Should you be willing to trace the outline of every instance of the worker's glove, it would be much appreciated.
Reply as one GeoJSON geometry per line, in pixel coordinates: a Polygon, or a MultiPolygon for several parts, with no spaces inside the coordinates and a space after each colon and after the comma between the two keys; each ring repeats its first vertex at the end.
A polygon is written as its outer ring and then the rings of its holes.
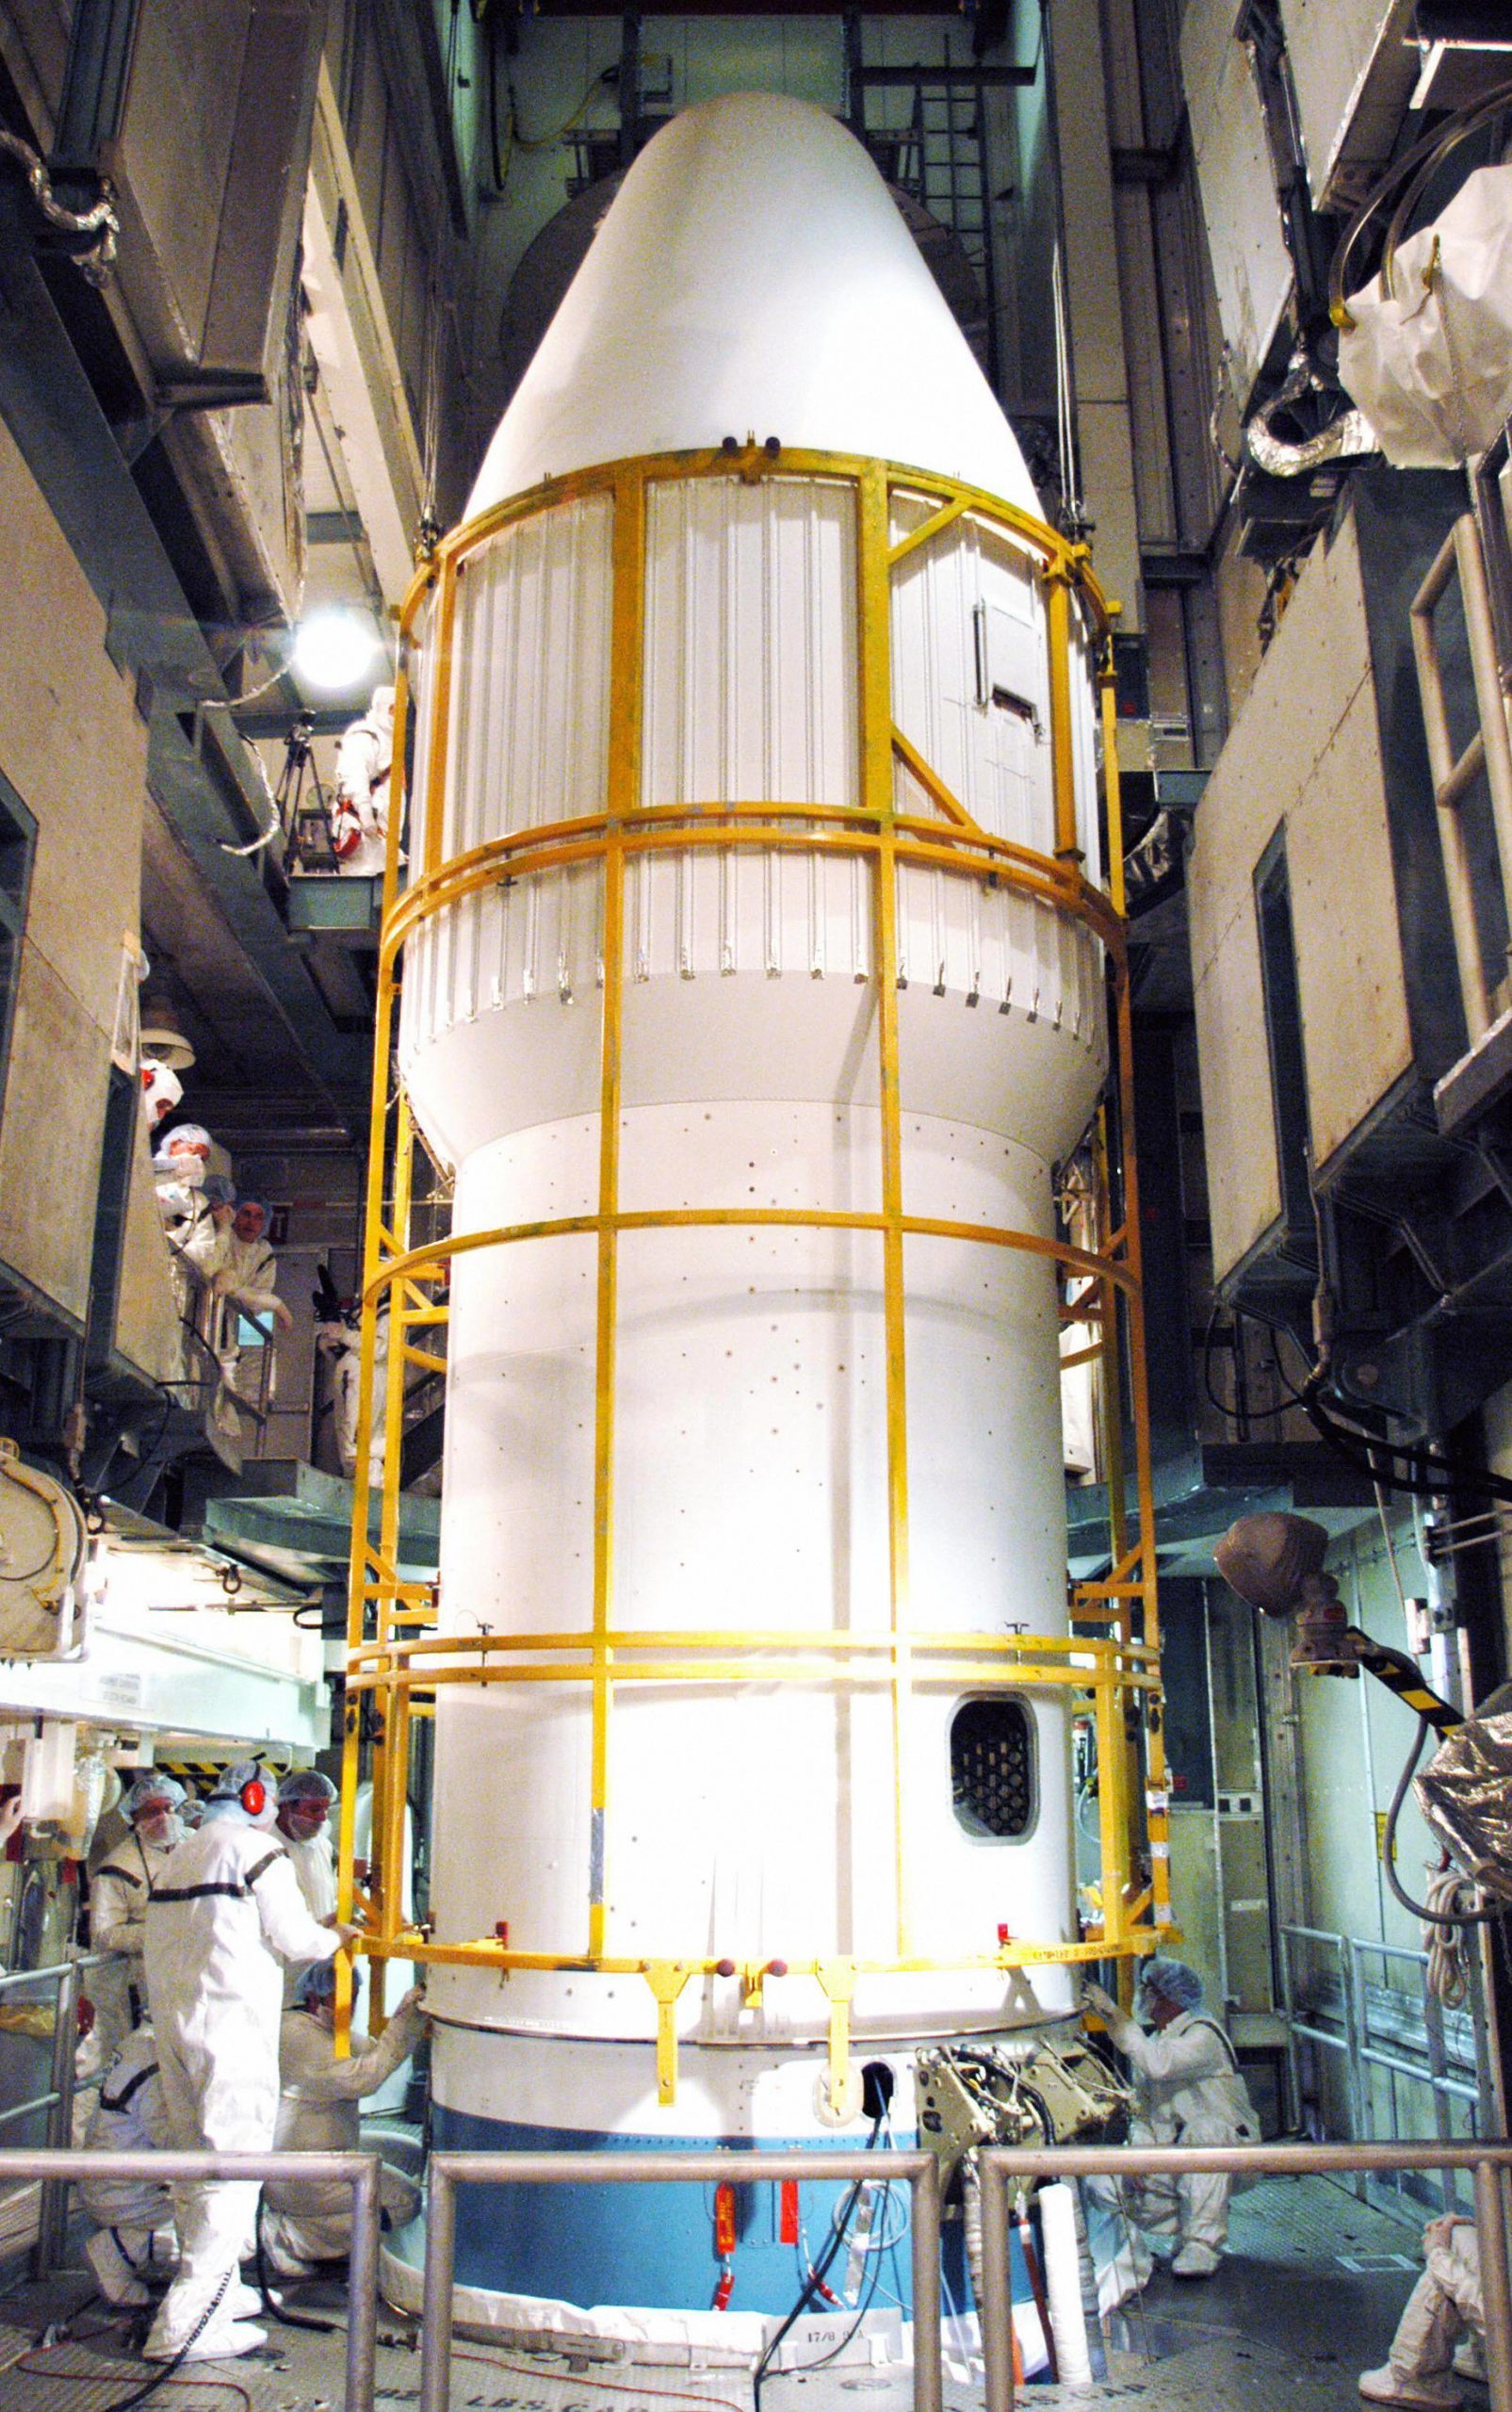
{"type": "Polygon", "coordinates": [[[1102,1988],[1091,1980],[1082,1983],[1081,1997],[1083,2009],[1096,2013],[1106,2021],[1117,2021],[1122,2015],[1115,2000],[1102,1988]]]}
{"type": "Polygon", "coordinates": [[[409,1989],[398,2004],[393,2015],[396,2019],[409,2015],[425,2015],[422,1991],[417,1985],[409,1989]]]}

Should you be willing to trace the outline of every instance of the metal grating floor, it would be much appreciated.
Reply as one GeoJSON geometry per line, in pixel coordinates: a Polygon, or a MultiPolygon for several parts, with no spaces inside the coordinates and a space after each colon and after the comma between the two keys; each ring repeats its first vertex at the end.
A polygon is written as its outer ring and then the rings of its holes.
{"type": "MultiPolygon", "coordinates": [[[[1186,2286],[1158,2272],[1140,2305],[1114,2317],[1108,2349],[1109,2381],[1092,2393],[1039,2384],[1023,2390],[1032,2412],[1081,2412],[1099,2404],[1141,2406],[1144,2412],[1359,2412],[1356,2380],[1361,2368],[1381,2360],[1418,2265],[1412,2226],[1366,2206],[1325,2179],[1268,2181],[1234,2204],[1230,2256],[1213,2280],[1186,2286]]],[[[125,2348],[125,2326],[104,2322],[83,2277],[73,2273],[45,2287],[22,2286],[0,2299],[0,2412],[112,2412],[143,2383],[147,2371],[125,2348]],[[78,2332],[64,2342],[38,2347],[43,2329],[74,2314],[78,2332]]],[[[656,2371],[643,2386],[459,2339],[451,2412],[751,2412],[749,2382],[729,2372],[656,2371]]],[[[232,2364],[199,2366],[196,2377],[166,2384],[151,2401],[165,2412],[343,2412],[343,2337],[274,2328],[263,2352],[232,2364]]],[[[834,2369],[768,2381],[761,2412],[907,2412],[912,2393],[908,2371],[834,2369]]],[[[386,2315],[380,2331],[377,2412],[408,2412],[418,2401],[419,2367],[413,2324],[386,2315]]],[[[299,2307],[339,2322],[344,2299],[335,2289],[304,2289],[299,2307]]],[[[947,2377],[946,2412],[981,2412],[981,2388],[947,2377]]]]}

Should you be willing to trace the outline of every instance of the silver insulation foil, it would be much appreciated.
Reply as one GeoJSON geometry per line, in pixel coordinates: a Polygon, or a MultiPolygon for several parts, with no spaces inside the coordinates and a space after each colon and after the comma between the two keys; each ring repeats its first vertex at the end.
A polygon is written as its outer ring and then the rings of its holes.
{"type": "Polygon", "coordinates": [[[1512,1901],[1512,1713],[1468,1721],[1445,1739],[1425,1770],[1415,1779],[1414,1789],[1429,1829],[1448,1851],[1455,1865],[1492,1898],[1512,1901]]]}

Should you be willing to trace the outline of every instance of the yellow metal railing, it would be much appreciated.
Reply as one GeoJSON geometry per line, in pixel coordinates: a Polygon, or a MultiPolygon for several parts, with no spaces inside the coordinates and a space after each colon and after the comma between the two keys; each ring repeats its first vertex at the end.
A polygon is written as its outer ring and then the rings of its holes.
{"type": "MultiPolygon", "coordinates": [[[[377,996],[341,1839],[342,1915],[357,1915],[380,1997],[386,1958],[513,1969],[583,1968],[643,1975],[656,2001],[662,2099],[675,2084],[675,2006],[691,1976],[737,1973],[737,1963],[616,1955],[609,1930],[610,1731],[616,1691],[639,1683],[722,1686],[752,1680],[888,1688],[891,1695],[898,1916],[895,1957],[783,1964],[783,1974],[812,1976],[828,2000],[831,2062],[842,2072],[855,1978],[936,1967],[911,1946],[904,1729],[910,1695],[924,1683],[1016,1691],[1049,1686],[1083,1700],[1095,1721],[1098,1756],[1102,1931],[1077,1944],[1015,1938],[953,1968],[1009,1967],[1110,1957],[1130,1966],[1169,1927],[1168,1841],[1132,1123],[1130,1045],[1114,695],[1106,647],[1114,616],[1080,547],[1015,508],[945,480],[871,461],[748,448],[618,463],[545,483],[454,531],[421,568],[400,615],[403,646],[428,655],[430,731],[419,856],[402,896],[397,872],[402,809],[392,812],[377,996]],[[735,1225],[850,1229],[880,1234],[883,1247],[889,1595],[886,1628],[870,1634],[624,1631],[615,1624],[613,1559],[618,1247],[626,1230],[735,1225]],[[877,1212],[848,1214],[773,1209],[622,1211],[619,1191],[626,864],[648,852],[753,848],[859,857],[872,874],[882,1176],[877,1212]],[[910,1621],[903,1243],[919,1234],[1046,1255],[1086,1284],[1064,1316],[1090,1328],[1101,1365],[1102,1450],[1110,1501],[1111,1571],[1071,1591],[1071,1638],[929,1633],[910,1621]],[[855,513],[861,792],[850,806],[728,801],[644,807],[640,799],[646,495],[653,482],[728,477],[817,479],[852,487],[855,513]],[[1019,891],[1088,927],[1102,943],[1111,970],[1115,1069],[1095,1149],[1097,1247],[1084,1249],[1028,1232],[910,1215],[904,1208],[897,993],[897,874],[917,864],[1019,891]],[[435,1633],[435,1590],[399,1573],[399,1460],[406,1367],[438,1370],[445,1361],[429,1341],[447,1314],[436,1293],[454,1256],[568,1233],[595,1236],[597,1284],[591,1623],[575,1632],[446,1636],[435,1633]],[[402,1083],[390,1089],[400,953],[421,924],[480,889],[588,861],[604,870],[597,1211],[412,1246],[414,1129],[402,1083]],[[610,496],[613,511],[608,778],[602,812],[516,831],[443,861],[453,632],[459,575],[469,555],[506,526],[587,495],[610,496]],[[598,1833],[580,1951],[562,1955],[518,1949],[505,1934],[447,1940],[407,1925],[399,1911],[411,1724],[447,1685],[587,1685],[592,1695],[591,1807],[598,1833]],[[1049,644],[1054,853],[1042,855],[981,829],[892,719],[891,582],[898,565],[966,518],[1028,555],[1043,583],[1049,644]],[[1083,875],[1078,835],[1072,700],[1073,610],[1104,653],[1100,693],[1110,875],[1106,894],[1083,875]],[[371,1740],[372,1857],[360,1881],[353,1855],[354,1803],[365,1735],[371,1740]],[[386,1297],[390,1336],[383,1398],[372,1400],[376,1313],[386,1297]],[[939,818],[897,811],[894,766],[902,762],[939,818]],[[929,517],[894,544],[889,526],[897,495],[935,505],[929,517]],[[1130,1401],[1138,1530],[1126,1515],[1122,1410],[1130,1401]],[[1123,1149],[1117,1210],[1109,1165],[1114,1122],[1123,1149]],[[368,1476],[373,1432],[383,1431],[382,1484],[368,1476]]],[[[408,678],[401,660],[393,760],[404,761],[408,678]]],[[[768,1968],[740,1964],[749,1997],[757,1998],[768,1968]]]]}

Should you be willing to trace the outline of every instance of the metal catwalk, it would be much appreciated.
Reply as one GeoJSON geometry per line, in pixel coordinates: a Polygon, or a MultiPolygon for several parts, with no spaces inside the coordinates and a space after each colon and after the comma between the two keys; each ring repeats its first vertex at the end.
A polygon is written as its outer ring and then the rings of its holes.
{"type": "MultiPolygon", "coordinates": [[[[1414,2225],[1366,2206],[1328,2179],[1265,2180],[1233,2206],[1230,2256],[1214,2280],[1187,2287],[1158,2273],[1142,2303],[1114,2317],[1108,2347],[1109,2381],[1090,2393],[1040,2385],[1023,2390],[1035,2412],[1137,2402],[1148,2412],[1271,2412],[1281,2400],[1294,2412],[1356,2412],[1358,2371],[1380,2360],[1419,2265],[1414,2225]]],[[[0,2398],[8,2412],[107,2412],[143,2382],[145,2368],[122,2350],[123,2325],[106,2320],[81,2274],[71,2272],[43,2288],[21,2284],[0,2301],[0,2398]],[[76,2333],[59,2344],[37,2346],[47,2326],[66,2320],[76,2333]]],[[[620,2387],[606,2368],[505,2351],[457,2338],[451,2400],[455,2412],[750,2412],[750,2387],[733,2372],[665,2370],[647,2387],[620,2387]]],[[[273,2328],[268,2348],[231,2365],[199,2365],[193,2379],[166,2384],[153,2400],[165,2412],[201,2412],[207,2404],[243,2406],[243,2412],[335,2412],[342,2401],[345,2297],[333,2287],[301,2290],[298,2307],[336,2323],[327,2336],[273,2328]]],[[[912,2391],[907,2372],[837,2366],[805,2376],[773,2377],[763,2388],[764,2412],[840,2412],[862,2398],[877,2412],[907,2412],[912,2391]]],[[[419,2400],[417,2332],[413,2322],[381,2314],[376,2412],[398,2412],[419,2400]]],[[[948,2365],[946,2412],[980,2412],[982,2391],[948,2365]]],[[[1466,2389],[1471,2411],[1487,2397],[1472,2385],[1466,2389]]]]}

